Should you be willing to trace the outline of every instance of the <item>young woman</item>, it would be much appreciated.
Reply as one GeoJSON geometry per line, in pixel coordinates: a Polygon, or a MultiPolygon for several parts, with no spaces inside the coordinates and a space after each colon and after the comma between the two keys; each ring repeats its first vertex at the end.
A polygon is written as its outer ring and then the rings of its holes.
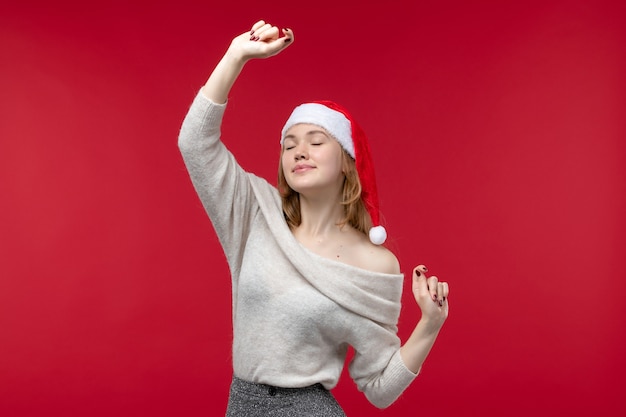
{"type": "Polygon", "coordinates": [[[413,294],[423,314],[408,340],[401,347],[397,332],[403,277],[396,257],[381,244],[385,237],[384,229],[378,225],[378,206],[373,169],[366,136],[346,110],[332,102],[306,103],[296,108],[288,119],[282,132],[278,190],[264,180],[242,170],[220,139],[220,127],[230,89],[248,60],[276,55],[294,43],[294,33],[259,21],[249,31],[236,37],[193,102],[181,128],[179,146],[195,188],[214,226],[227,258],[232,277],[233,305],[233,378],[226,416],[344,416],[343,411],[329,391],[338,383],[349,345],[354,348],[354,356],[349,365],[349,373],[371,403],[380,408],[388,407],[416,377],[448,314],[448,285],[434,277],[426,277],[426,269],[422,264],[413,270],[413,294]]]}

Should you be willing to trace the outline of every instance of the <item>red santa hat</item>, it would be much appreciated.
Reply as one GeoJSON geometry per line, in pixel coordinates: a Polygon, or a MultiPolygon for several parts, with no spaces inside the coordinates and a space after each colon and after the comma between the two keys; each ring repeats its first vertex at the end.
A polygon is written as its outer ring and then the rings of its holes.
{"type": "Polygon", "coordinates": [[[374,170],[370,147],[364,131],[354,120],[348,111],[340,105],[331,101],[316,101],[302,104],[295,108],[282,129],[281,140],[281,146],[289,128],[297,124],[303,123],[312,124],[322,127],[334,137],[348,154],[354,159],[362,189],[361,198],[370,216],[373,226],[369,232],[369,238],[375,245],[380,245],[385,242],[387,235],[385,228],[380,225],[380,218],[378,197],[374,170]]]}

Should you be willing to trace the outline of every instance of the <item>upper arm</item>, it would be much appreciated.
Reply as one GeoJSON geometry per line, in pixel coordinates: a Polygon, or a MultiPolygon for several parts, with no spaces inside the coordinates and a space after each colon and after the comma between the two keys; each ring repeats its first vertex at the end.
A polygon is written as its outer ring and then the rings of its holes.
{"type": "Polygon", "coordinates": [[[247,226],[253,217],[256,208],[254,196],[250,184],[249,174],[244,171],[235,158],[220,140],[220,128],[225,106],[214,103],[200,92],[196,97],[183,122],[179,137],[179,146],[192,183],[217,233],[226,253],[237,256],[241,250],[241,243],[248,230],[247,226]]]}

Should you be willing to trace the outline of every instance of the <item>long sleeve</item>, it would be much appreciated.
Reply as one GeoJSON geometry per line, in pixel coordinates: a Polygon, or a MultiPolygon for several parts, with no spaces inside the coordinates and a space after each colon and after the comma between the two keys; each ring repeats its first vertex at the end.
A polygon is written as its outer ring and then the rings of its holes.
{"type": "Polygon", "coordinates": [[[254,210],[254,200],[249,183],[248,175],[239,165],[233,156],[220,140],[221,125],[226,105],[213,103],[200,92],[195,98],[184,120],[179,134],[178,145],[195,189],[214,227],[227,256],[231,271],[236,276],[237,272],[232,269],[241,263],[243,241],[247,236],[249,222],[254,210]]]}

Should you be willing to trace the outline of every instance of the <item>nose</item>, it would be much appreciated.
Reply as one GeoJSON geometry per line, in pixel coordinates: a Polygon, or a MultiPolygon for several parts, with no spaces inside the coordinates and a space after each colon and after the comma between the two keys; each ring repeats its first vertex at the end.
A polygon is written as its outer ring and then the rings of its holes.
{"type": "Polygon", "coordinates": [[[299,160],[307,159],[308,155],[305,148],[302,146],[298,146],[294,155],[296,161],[299,160]]]}

